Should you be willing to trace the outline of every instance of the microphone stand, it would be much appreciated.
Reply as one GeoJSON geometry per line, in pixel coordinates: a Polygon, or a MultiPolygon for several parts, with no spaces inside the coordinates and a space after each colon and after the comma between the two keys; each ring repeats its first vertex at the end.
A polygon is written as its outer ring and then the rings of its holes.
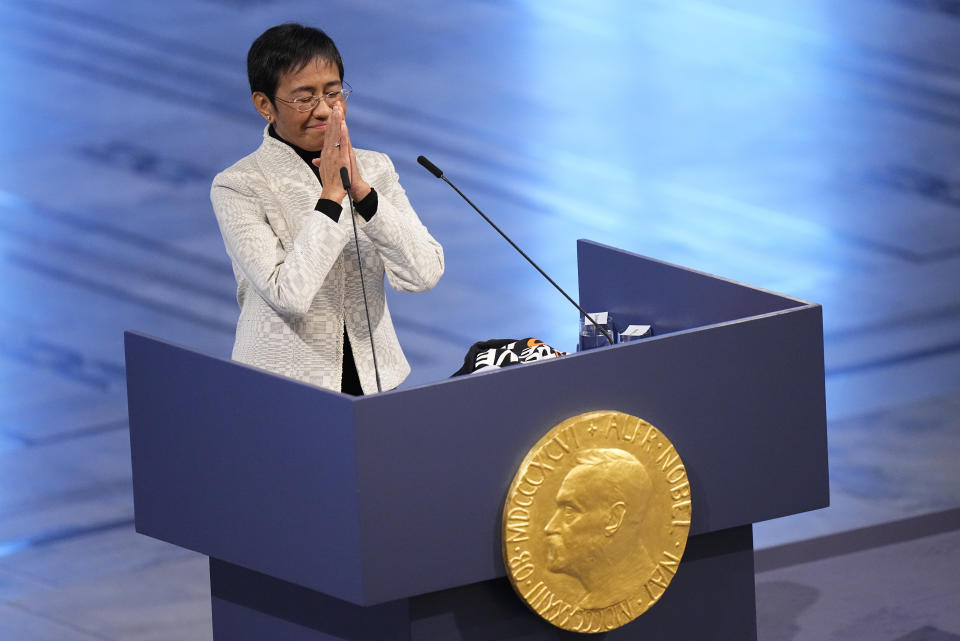
{"type": "Polygon", "coordinates": [[[371,350],[374,364],[376,384],[378,392],[382,392],[381,382],[378,368],[372,328],[365,288],[358,236],[356,218],[356,213],[353,199],[349,192],[350,186],[350,182],[349,173],[346,167],[340,167],[340,175],[343,186],[346,191],[350,204],[352,221],[358,266],[360,275],[361,287],[368,329],[371,350]]]}
{"type": "Polygon", "coordinates": [[[614,344],[612,337],[608,331],[602,327],[549,276],[494,223],[465,195],[449,180],[444,176],[442,171],[421,154],[416,161],[436,177],[444,181],[451,187],[491,226],[545,278],[572,304],[604,335],[610,345],[614,344]]]}

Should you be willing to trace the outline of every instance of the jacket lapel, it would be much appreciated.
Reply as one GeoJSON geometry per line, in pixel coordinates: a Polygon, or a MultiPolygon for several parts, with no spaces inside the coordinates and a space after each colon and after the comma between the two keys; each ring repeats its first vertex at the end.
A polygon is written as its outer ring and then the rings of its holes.
{"type": "Polygon", "coordinates": [[[275,197],[277,207],[276,211],[267,211],[268,219],[285,248],[289,249],[308,216],[314,214],[314,208],[322,190],[321,185],[305,162],[286,144],[273,138],[265,131],[264,140],[256,152],[256,159],[268,188],[275,197]]]}

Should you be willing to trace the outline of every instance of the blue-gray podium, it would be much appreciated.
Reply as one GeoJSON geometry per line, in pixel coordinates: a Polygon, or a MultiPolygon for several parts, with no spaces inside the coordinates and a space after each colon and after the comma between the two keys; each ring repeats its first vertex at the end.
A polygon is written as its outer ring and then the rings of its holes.
{"type": "Polygon", "coordinates": [[[821,307],[587,241],[579,241],[580,301],[588,311],[611,310],[622,323],[653,324],[655,337],[549,360],[365,397],[350,397],[128,331],[126,351],[136,531],[210,556],[214,637],[217,641],[398,640],[410,641],[571,639],[582,635],[556,629],[526,607],[505,579],[500,547],[501,514],[508,487],[524,455],[548,429],[573,415],[597,409],[617,410],[644,418],[664,432],[683,457],[693,489],[693,519],[686,554],[670,587],[655,606],[631,623],[594,639],[756,639],[751,523],[828,506],[828,486],[821,307]]]}

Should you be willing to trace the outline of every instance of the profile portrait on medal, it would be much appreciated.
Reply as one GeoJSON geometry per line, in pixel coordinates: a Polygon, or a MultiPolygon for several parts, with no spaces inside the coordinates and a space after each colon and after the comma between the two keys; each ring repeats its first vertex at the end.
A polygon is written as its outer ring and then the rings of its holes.
{"type": "Polygon", "coordinates": [[[385,295],[384,279],[399,292],[422,292],[432,288],[444,272],[444,252],[412,208],[390,158],[386,154],[353,147],[347,122],[348,98],[355,92],[345,78],[345,64],[333,40],[319,28],[290,23],[268,28],[250,46],[246,60],[252,105],[264,123],[258,148],[213,178],[211,201],[237,283],[238,317],[232,359],[332,390],[357,395],[396,388],[411,372],[392,323],[385,295]]]}
{"type": "MultiPolygon", "coordinates": [[[[567,575],[577,580],[586,593],[577,605],[584,610],[607,608],[639,592],[656,565],[644,543],[644,526],[656,525],[648,523],[652,483],[645,466],[629,452],[616,448],[594,448],[582,451],[578,456],[576,464],[564,477],[555,498],[556,508],[543,530],[546,536],[546,568],[549,572],[567,575]]],[[[655,515],[666,521],[670,515],[655,515]]]]}

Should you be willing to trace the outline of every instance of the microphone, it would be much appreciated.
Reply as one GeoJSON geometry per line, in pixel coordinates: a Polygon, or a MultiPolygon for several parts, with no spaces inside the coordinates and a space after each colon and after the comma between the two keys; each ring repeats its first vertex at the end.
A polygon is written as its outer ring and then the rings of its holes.
{"type": "Polygon", "coordinates": [[[424,156],[417,156],[417,162],[435,176],[448,184],[491,226],[545,278],[587,319],[604,335],[611,346],[614,342],[608,331],[602,327],[551,278],[493,222],[465,195],[449,180],[444,176],[441,170],[424,156]]]}
{"type": "Polygon", "coordinates": [[[368,329],[371,350],[374,364],[376,384],[378,392],[382,392],[381,381],[378,368],[372,328],[365,288],[358,236],[356,218],[356,214],[353,199],[349,191],[351,185],[348,171],[346,167],[340,167],[340,175],[343,186],[347,193],[351,208],[351,216],[353,227],[358,266],[360,275],[361,287],[368,329]]]}
{"type": "Polygon", "coordinates": [[[427,169],[431,173],[437,178],[443,179],[443,172],[438,168],[424,156],[421,155],[417,157],[417,162],[427,169]]]}

